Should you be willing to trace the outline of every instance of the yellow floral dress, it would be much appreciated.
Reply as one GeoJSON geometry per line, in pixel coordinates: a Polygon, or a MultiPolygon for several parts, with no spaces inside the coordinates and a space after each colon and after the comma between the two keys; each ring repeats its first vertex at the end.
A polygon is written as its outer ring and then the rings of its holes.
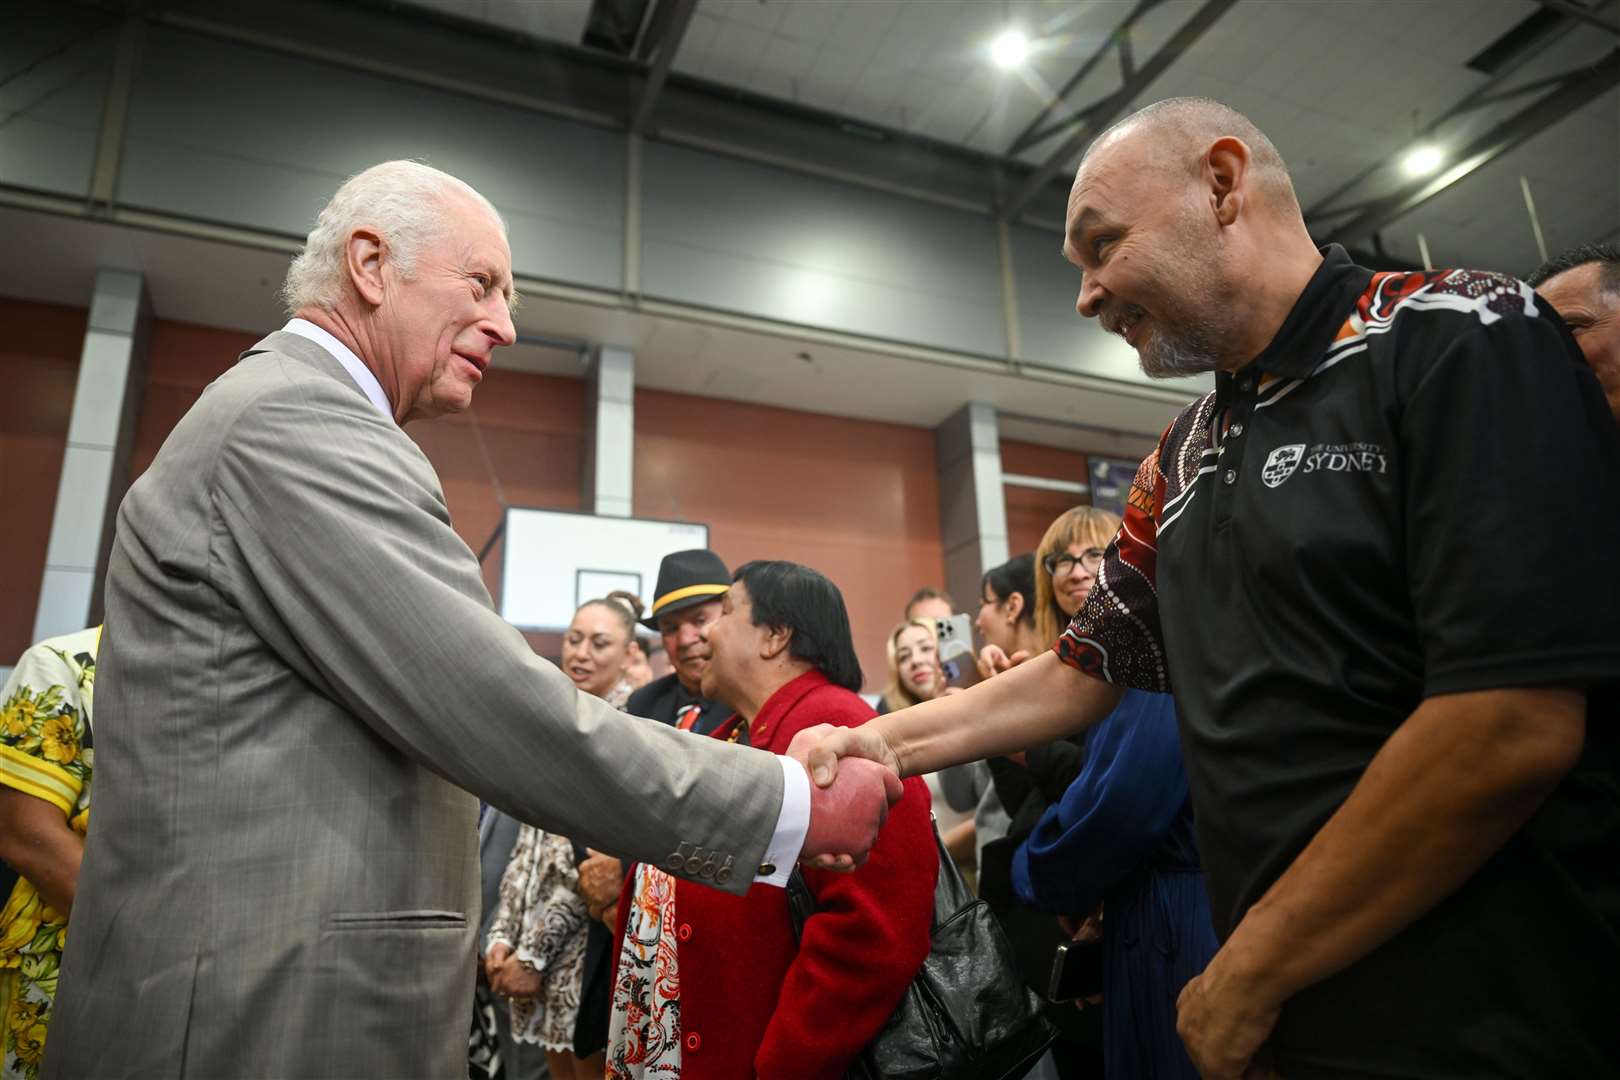
{"type": "MultiPolygon", "coordinates": [[[[23,654],[0,696],[0,782],[60,809],[70,827],[82,836],[87,828],[92,767],[91,712],[99,627],[43,641],[23,654]]],[[[0,1077],[36,1079],[42,1058],[67,927],[66,917],[48,904],[28,880],[0,864],[0,875],[10,880],[0,914],[0,1077]]]]}

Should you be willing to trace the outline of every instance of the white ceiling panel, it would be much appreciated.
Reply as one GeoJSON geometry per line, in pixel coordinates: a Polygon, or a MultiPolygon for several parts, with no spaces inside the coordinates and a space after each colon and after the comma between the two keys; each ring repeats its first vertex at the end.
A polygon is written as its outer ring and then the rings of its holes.
{"type": "MultiPolygon", "coordinates": [[[[674,62],[678,72],[994,154],[1003,154],[1049,103],[1042,127],[1112,93],[1122,85],[1118,58],[1109,55],[1060,103],[1055,96],[1136,6],[1117,0],[700,0],[674,62]],[[1011,26],[1031,37],[1031,58],[1017,71],[1000,71],[989,61],[988,42],[1011,26]]],[[[1273,138],[1289,164],[1302,202],[1308,208],[1373,164],[1385,166],[1339,202],[1361,202],[1402,182],[1396,166],[1418,131],[1488,81],[1465,63],[1540,8],[1531,0],[1239,0],[1129,106],[1177,95],[1214,96],[1245,113],[1273,138]]],[[[1507,239],[1507,223],[1465,239],[1463,234],[1493,220],[1505,190],[1516,190],[1521,168],[1548,197],[1541,216],[1549,237],[1580,234],[1610,210],[1620,181],[1612,165],[1620,116],[1612,105],[1591,107],[1538,139],[1536,152],[1495,163],[1390,228],[1390,250],[1406,254],[1421,226],[1483,265],[1521,262],[1523,245],[1507,239]]],[[[579,43],[591,0],[407,0],[425,7],[544,38],[579,43]]],[[[1520,82],[1557,73],[1599,58],[1618,43],[1614,37],[1584,24],[1569,31],[1520,69],[1520,82]]],[[[1130,36],[1137,67],[1144,66],[1201,7],[1203,0],[1164,0],[1137,21],[1130,36]]],[[[1524,106],[1529,99],[1501,103],[1447,124],[1444,144],[1463,146],[1524,106]]],[[[1058,135],[1018,155],[1031,164],[1043,163],[1063,142],[1058,135]]],[[[1597,7],[1620,19],[1620,0],[1605,0],[1597,7]]],[[[1079,151],[1062,164],[1072,170],[1079,151]]]]}

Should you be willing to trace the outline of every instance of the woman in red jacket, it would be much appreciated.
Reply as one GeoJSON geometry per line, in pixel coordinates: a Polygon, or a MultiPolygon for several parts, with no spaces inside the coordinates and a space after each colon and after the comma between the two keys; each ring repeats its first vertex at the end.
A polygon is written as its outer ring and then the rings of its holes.
{"type": "MultiPolygon", "coordinates": [[[[867,862],[850,874],[803,869],[818,906],[796,943],[784,889],[757,884],[739,898],[642,866],[632,868],[621,905],[606,1075],[615,1080],[680,1077],[684,1080],[807,1080],[839,1077],[884,1025],[928,953],[938,864],[925,785],[914,777],[890,813],[867,862]]],[[[812,569],[786,562],[751,562],[737,571],[720,617],[703,631],[712,654],[701,692],[736,712],[709,737],[739,740],[776,754],[784,750],[798,731],[817,724],[860,725],[875,714],[855,692],[862,683],[842,596],[834,584],[812,569]]]]}

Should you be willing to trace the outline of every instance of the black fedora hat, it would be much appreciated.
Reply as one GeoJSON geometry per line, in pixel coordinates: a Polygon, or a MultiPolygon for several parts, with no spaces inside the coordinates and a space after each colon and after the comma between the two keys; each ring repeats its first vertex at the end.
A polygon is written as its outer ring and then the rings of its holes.
{"type": "Polygon", "coordinates": [[[661,561],[652,605],[642,625],[658,631],[657,619],[662,615],[681,610],[694,605],[708,602],[730,590],[730,575],[723,561],[712,550],[694,549],[669,554],[661,561]]]}

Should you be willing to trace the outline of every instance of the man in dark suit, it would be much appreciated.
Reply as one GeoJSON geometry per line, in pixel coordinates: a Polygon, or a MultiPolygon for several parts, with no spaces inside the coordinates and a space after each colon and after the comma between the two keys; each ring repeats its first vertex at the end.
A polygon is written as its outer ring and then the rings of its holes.
{"type": "MultiPolygon", "coordinates": [[[[634,692],[625,706],[628,713],[700,735],[708,735],[732,713],[730,709],[701,695],[701,681],[709,665],[710,648],[701,634],[719,618],[731,577],[723,561],[709,549],[693,549],[669,554],[661,562],[651,609],[641,624],[659,632],[674,670],[634,692]]],[[[580,886],[592,917],[587,944],[579,1023],[576,1028],[575,1053],[585,1057],[604,1047],[613,928],[626,870],[624,861],[614,856],[593,851],[579,864],[580,886]]]]}
{"type": "Polygon", "coordinates": [[[709,650],[700,633],[720,616],[723,595],[729,587],[729,574],[723,561],[712,550],[698,549],[672,553],[662,560],[652,606],[642,625],[659,632],[674,671],[651,682],[630,697],[625,711],[706,736],[728,715],[719,704],[702,697],[701,681],[709,662],[709,650]]]}

